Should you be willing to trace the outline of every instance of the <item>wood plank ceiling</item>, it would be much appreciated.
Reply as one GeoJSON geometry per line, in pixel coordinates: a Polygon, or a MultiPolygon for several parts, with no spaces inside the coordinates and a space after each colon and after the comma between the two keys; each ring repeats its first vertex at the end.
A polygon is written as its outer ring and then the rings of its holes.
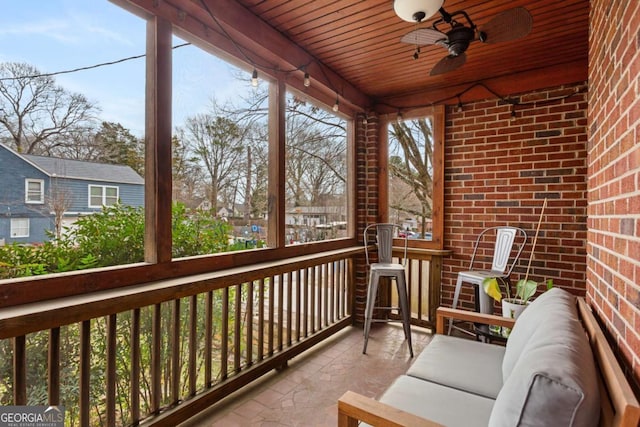
{"type": "MultiPolygon", "coordinates": [[[[472,43],[467,52],[467,63],[457,70],[435,76],[428,75],[431,69],[447,52],[440,46],[423,46],[418,60],[413,60],[414,46],[400,42],[401,37],[416,28],[415,24],[403,21],[394,13],[392,0],[366,0],[356,1],[334,0],[238,0],[245,7],[309,53],[365,94],[383,103],[396,104],[423,102],[434,102],[465,90],[474,82],[490,82],[504,94],[537,86],[586,80],[587,72],[589,0],[446,0],[443,6],[449,13],[464,9],[479,28],[500,12],[519,6],[527,8],[533,17],[533,28],[529,35],[519,40],[494,44],[472,43]]],[[[437,15],[420,24],[419,28],[428,28],[440,16],[437,15]]]]}
{"type": "MultiPolygon", "coordinates": [[[[259,64],[271,63],[271,70],[296,70],[297,87],[330,104],[339,95],[354,109],[375,109],[380,112],[391,112],[412,107],[437,103],[456,104],[460,98],[465,102],[475,99],[494,97],[491,92],[504,96],[567,83],[587,81],[589,23],[589,0],[445,0],[443,7],[450,13],[463,9],[479,28],[501,12],[517,7],[525,7],[533,17],[532,30],[527,36],[518,40],[492,44],[475,41],[468,47],[466,64],[456,70],[434,76],[429,74],[434,65],[448,53],[443,47],[434,45],[422,47],[419,59],[413,60],[414,46],[400,41],[404,35],[416,29],[416,24],[401,20],[393,11],[393,0],[111,0],[138,13],[157,15],[171,21],[178,35],[207,49],[269,71],[259,64]],[[303,66],[308,70],[314,83],[310,88],[302,88],[303,66]]],[[[436,15],[419,24],[419,28],[429,28],[440,15],[436,15]]]]}

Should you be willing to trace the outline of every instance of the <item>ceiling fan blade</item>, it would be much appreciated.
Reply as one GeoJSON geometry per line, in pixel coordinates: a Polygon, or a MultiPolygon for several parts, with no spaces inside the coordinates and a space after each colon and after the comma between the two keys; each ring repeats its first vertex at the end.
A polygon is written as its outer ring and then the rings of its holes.
{"type": "Polygon", "coordinates": [[[533,19],[529,11],[521,6],[505,11],[497,15],[486,24],[479,29],[484,34],[486,43],[496,43],[514,40],[526,36],[532,30],[533,19]]]}
{"type": "Polygon", "coordinates": [[[440,60],[433,68],[430,73],[431,77],[432,76],[443,74],[456,69],[462,66],[466,61],[466,53],[461,53],[460,55],[456,56],[449,55],[440,60]]]}
{"type": "Polygon", "coordinates": [[[443,33],[434,29],[428,28],[421,29],[417,29],[408,33],[401,38],[401,42],[417,45],[426,45],[435,44],[441,40],[446,40],[447,36],[443,33]]]}

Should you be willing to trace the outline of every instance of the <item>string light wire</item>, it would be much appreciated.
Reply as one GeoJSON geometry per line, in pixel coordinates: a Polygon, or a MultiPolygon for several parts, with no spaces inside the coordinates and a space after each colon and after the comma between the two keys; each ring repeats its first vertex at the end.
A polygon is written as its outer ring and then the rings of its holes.
{"type": "MultiPolygon", "coordinates": [[[[144,58],[147,54],[141,54],[120,59],[112,61],[100,63],[93,65],[75,68],[74,69],[59,71],[55,72],[24,76],[12,77],[8,77],[0,78],[0,81],[8,81],[21,79],[25,79],[54,76],[58,75],[67,74],[94,69],[106,66],[114,65],[125,62],[137,59],[144,58]]],[[[191,45],[191,43],[184,43],[172,47],[172,49],[177,49],[182,47],[191,45]]]]}

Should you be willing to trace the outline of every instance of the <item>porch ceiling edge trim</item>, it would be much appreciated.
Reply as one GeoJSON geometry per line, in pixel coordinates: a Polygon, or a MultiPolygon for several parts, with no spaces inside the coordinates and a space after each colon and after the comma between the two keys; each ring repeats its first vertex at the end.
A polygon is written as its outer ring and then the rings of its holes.
{"type": "MultiPolygon", "coordinates": [[[[586,60],[581,60],[545,68],[502,76],[483,81],[481,82],[497,93],[504,97],[540,89],[584,81],[588,81],[588,64],[586,60]]],[[[416,93],[403,95],[382,97],[377,100],[374,110],[380,114],[397,113],[398,110],[409,110],[439,104],[452,105],[458,103],[457,95],[466,90],[460,99],[464,103],[496,97],[481,86],[468,90],[474,83],[447,87],[428,88],[416,93]]]]}
{"type": "MultiPolygon", "coordinates": [[[[247,55],[258,70],[277,78],[282,78],[275,69],[293,70],[306,66],[313,80],[314,91],[322,93],[309,93],[322,101],[331,100],[330,106],[338,93],[341,106],[345,104],[356,110],[367,110],[371,103],[370,98],[302,48],[236,2],[229,0],[207,0],[207,5],[220,23],[234,40],[229,40],[204,8],[196,1],[143,0],[109,0],[135,14],[140,15],[144,12],[167,20],[175,27],[179,36],[211,53],[221,56],[227,60],[246,69],[247,55]],[[238,52],[238,45],[244,53],[238,52]]],[[[301,83],[304,73],[300,68],[298,79],[301,83]]],[[[293,86],[300,88],[288,81],[293,86]]]]}

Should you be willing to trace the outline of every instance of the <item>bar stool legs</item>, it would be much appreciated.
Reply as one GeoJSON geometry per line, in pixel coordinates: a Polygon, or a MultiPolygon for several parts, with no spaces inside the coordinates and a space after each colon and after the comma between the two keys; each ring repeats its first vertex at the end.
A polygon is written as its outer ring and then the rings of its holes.
{"type": "Polygon", "coordinates": [[[367,295],[367,299],[365,311],[364,342],[363,354],[366,354],[369,334],[372,321],[374,321],[373,316],[373,312],[374,308],[380,308],[391,309],[391,307],[375,307],[375,302],[379,285],[379,281],[380,277],[389,277],[395,280],[402,319],[404,333],[408,343],[411,357],[414,356],[412,346],[410,324],[410,315],[407,292],[405,274],[404,270],[391,272],[387,271],[383,274],[373,268],[370,273],[370,277],[367,295]]]}

